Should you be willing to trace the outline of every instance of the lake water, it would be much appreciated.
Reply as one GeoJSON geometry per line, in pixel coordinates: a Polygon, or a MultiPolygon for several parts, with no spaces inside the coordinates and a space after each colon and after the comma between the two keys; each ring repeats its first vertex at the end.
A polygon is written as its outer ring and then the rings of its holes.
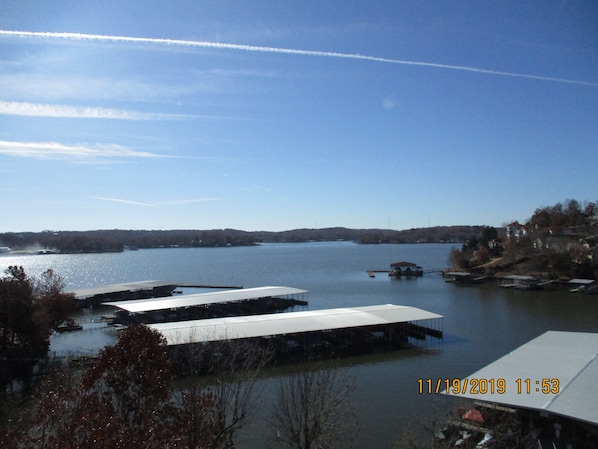
{"type": "MultiPolygon", "coordinates": [[[[198,285],[240,285],[247,287],[282,285],[309,290],[309,309],[380,304],[411,305],[443,315],[444,338],[442,342],[408,350],[346,359],[340,363],[354,378],[357,387],[353,401],[361,424],[355,448],[390,448],[394,440],[407,428],[418,432],[420,422],[427,422],[439,407],[447,407],[445,398],[419,394],[417,378],[463,378],[548,330],[598,332],[598,298],[588,295],[572,294],[565,290],[547,291],[523,291],[502,289],[492,282],[475,286],[448,285],[438,273],[429,273],[420,278],[392,280],[382,272],[372,279],[365,272],[371,269],[385,270],[397,260],[415,262],[426,270],[446,268],[452,244],[359,245],[347,242],[334,243],[266,244],[257,247],[152,249],[111,254],[0,256],[0,270],[12,265],[23,265],[30,276],[38,275],[47,268],[52,268],[66,281],[66,290],[116,283],[155,279],[198,285]]],[[[81,333],[71,334],[60,349],[82,350],[114,341],[114,331],[89,323],[81,333]]],[[[254,424],[244,431],[237,447],[264,448],[259,411],[254,424]]],[[[262,382],[265,391],[269,390],[272,382],[267,379],[262,382]]],[[[280,375],[274,370],[272,376],[280,375]]]]}

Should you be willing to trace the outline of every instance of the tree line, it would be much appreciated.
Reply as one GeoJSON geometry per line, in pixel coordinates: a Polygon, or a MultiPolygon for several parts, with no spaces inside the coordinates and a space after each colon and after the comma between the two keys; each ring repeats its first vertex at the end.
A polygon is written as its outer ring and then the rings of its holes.
{"type": "Polygon", "coordinates": [[[574,199],[569,199],[563,202],[559,202],[552,206],[546,206],[536,209],[529,221],[529,225],[536,229],[550,230],[554,233],[558,233],[567,228],[577,228],[586,226],[588,218],[595,217],[598,212],[598,202],[590,202],[588,201],[580,202],[574,199]]]}
{"type": "Polygon", "coordinates": [[[4,387],[17,377],[27,382],[32,367],[41,358],[45,356],[48,350],[50,336],[77,308],[73,295],[63,292],[64,284],[61,278],[52,270],[47,270],[37,279],[31,279],[22,267],[10,266],[0,280],[0,361],[0,386],[4,387]]]}
{"type": "Polygon", "coordinates": [[[262,243],[298,243],[316,241],[352,241],[362,244],[390,243],[394,244],[422,242],[426,243],[441,242],[462,242],[479,232],[481,226],[440,226],[425,228],[414,228],[400,231],[377,229],[352,229],[341,227],[314,229],[299,229],[277,232],[260,231],[250,232],[232,229],[202,230],[170,230],[166,231],[144,230],[49,231],[39,232],[0,233],[0,246],[6,246],[14,250],[39,250],[48,249],[64,253],[120,252],[128,248],[202,247],[252,246],[262,243]]]}

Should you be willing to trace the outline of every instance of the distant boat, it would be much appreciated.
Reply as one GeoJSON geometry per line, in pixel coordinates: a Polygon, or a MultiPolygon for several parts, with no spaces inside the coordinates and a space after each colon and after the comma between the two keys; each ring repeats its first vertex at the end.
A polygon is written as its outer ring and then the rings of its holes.
{"type": "Polygon", "coordinates": [[[57,252],[56,250],[50,249],[41,249],[37,251],[38,256],[39,255],[56,254],[57,252]]]}
{"type": "Polygon", "coordinates": [[[1,246],[0,247],[0,254],[8,253],[12,250],[9,247],[1,246]]]}

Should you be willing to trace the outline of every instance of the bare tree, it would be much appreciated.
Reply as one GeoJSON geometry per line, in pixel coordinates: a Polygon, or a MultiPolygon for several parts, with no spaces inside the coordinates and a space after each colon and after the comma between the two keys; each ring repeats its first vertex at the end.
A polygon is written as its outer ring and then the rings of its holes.
{"type": "Polygon", "coordinates": [[[272,432],[273,446],[279,448],[305,449],[322,448],[328,449],[346,447],[348,442],[355,436],[356,422],[354,413],[347,400],[348,394],[355,389],[354,381],[338,369],[327,368],[318,365],[315,369],[306,369],[281,380],[277,397],[269,421],[272,432]]]}
{"type": "MultiPolygon", "coordinates": [[[[212,440],[207,446],[213,449],[234,447],[234,435],[248,423],[259,399],[260,392],[256,390],[256,385],[260,371],[271,359],[272,354],[269,348],[262,346],[255,342],[244,342],[237,340],[225,340],[187,348],[185,358],[193,365],[186,368],[187,373],[200,374],[209,374],[203,377],[199,387],[203,395],[209,395],[211,420],[210,427],[212,440]]],[[[186,393],[192,397],[194,391],[187,389],[186,393]]]]}

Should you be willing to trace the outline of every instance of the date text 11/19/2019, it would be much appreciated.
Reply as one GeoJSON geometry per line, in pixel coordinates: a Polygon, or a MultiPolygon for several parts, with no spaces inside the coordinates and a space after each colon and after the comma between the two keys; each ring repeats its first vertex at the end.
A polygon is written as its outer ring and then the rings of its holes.
{"type": "Polygon", "coordinates": [[[539,379],[521,378],[516,379],[510,384],[503,378],[468,378],[460,379],[456,378],[452,379],[446,378],[430,379],[419,378],[417,381],[419,394],[438,394],[444,392],[454,395],[467,394],[473,395],[478,394],[482,395],[487,394],[502,394],[514,392],[517,394],[531,394],[536,393],[547,394],[558,394],[560,390],[560,381],[556,378],[543,378],[539,379]]]}

